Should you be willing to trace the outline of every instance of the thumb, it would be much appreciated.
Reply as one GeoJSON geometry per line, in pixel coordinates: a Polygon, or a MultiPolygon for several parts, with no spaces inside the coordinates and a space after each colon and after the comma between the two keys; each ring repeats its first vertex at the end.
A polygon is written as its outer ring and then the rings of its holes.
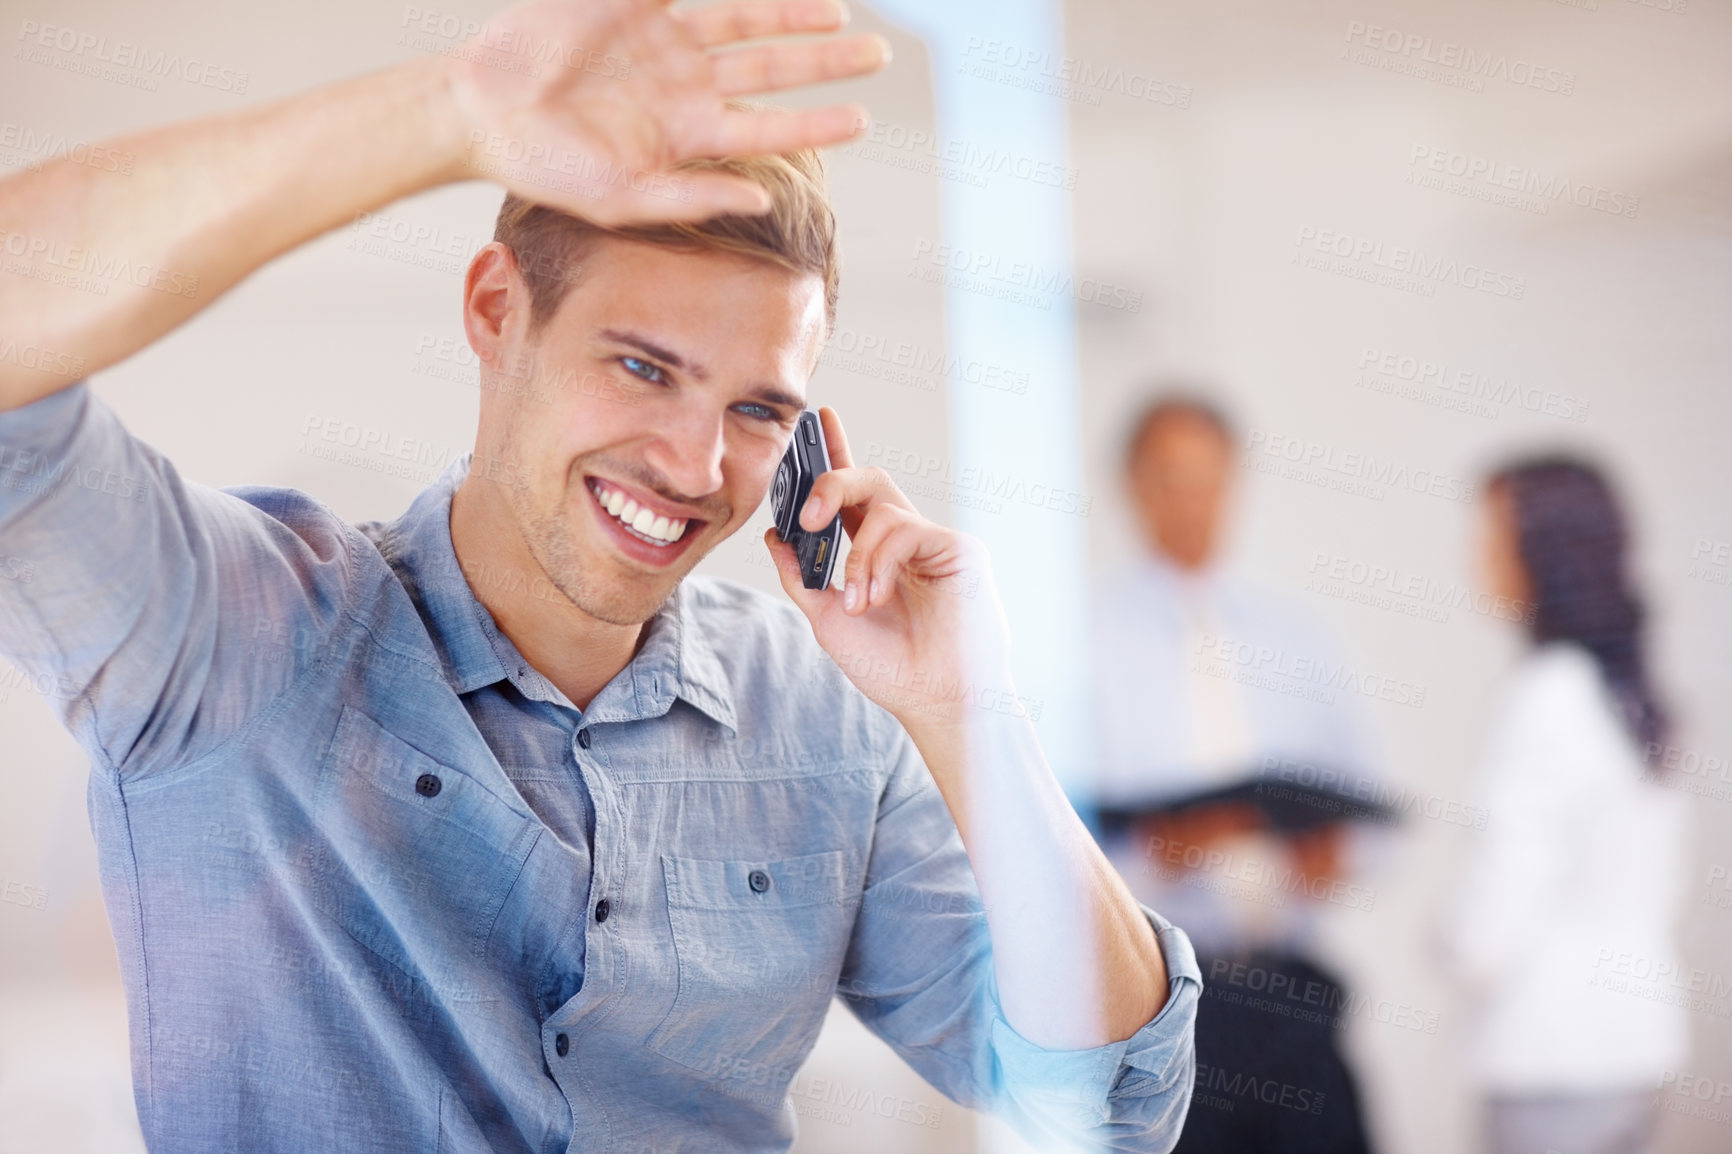
{"type": "Polygon", "coordinates": [[[826,598],[840,596],[836,591],[828,589],[807,589],[804,585],[798,559],[792,546],[780,540],[774,527],[765,529],[764,539],[784,590],[815,627],[826,598]]]}

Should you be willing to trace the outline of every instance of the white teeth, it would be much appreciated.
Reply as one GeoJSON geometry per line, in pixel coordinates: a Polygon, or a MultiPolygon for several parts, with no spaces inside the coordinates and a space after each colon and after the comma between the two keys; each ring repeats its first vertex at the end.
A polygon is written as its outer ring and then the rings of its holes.
{"type": "Polygon", "coordinates": [[[631,498],[619,490],[608,489],[599,482],[592,482],[598,502],[609,513],[637,534],[661,544],[671,543],[680,539],[688,527],[688,520],[671,518],[658,514],[646,507],[641,507],[631,498]]]}

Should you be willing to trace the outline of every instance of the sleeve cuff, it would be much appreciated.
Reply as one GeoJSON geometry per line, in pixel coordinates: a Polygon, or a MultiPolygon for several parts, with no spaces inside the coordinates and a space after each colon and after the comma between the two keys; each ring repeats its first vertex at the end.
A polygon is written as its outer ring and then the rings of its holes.
{"type": "Polygon", "coordinates": [[[1041,1048],[1018,1034],[999,1011],[992,1026],[992,1045],[1006,1093],[1023,1111],[1050,1119],[1051,1123],[1071,1132],[1084,1131],[1108,1122],[1112,1112],[1110,1098],[1156,1093],[1192,1067],[1185,1059],[1191,1054],[1196,1003],[1201,991],[1201,974],[1189,938],[1159,914],[1138,903],[1157,935],[1169,981],[1169,996],[1159,1012],[1132,1037],[1087,1050],[1058,1051],[1041,1048]],[[1125,1075],[1129,1066],[1145,1074],[1133,1084],[1125,1075]]]}
{"type": "Polygon", "coordinates": [[[1158,1014],[1126,1043],[1125,1064],[1154,1077],[1160,1086],[1165,1086],[1190,1066],[1181,1059],[1191,1053],[1197,1001],[1202,991],[1202,977],[1192,944],[1185,932],[1145,905],[1138,904],[1157,933],[1169,979],[1169,998],[1158,1014]]]}

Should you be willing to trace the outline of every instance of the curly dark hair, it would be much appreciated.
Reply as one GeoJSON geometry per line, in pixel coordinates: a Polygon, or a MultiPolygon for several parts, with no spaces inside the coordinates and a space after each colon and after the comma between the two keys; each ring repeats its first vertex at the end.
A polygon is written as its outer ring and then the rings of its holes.
{"type": "Polygon", "coordinates": [[[1604,474],[1592,464],[1566,454],[1522,460],[1497,470],[1489,480],[1488,489],[1507,493],[1513,506],[1518,548],[1536,606],[1529,629],[1535,642],[1562,640],[1582,645],[1596,659],[1630,733],[1649,751],[1663,740],[1669,719],[1648,676],[1643,653],[1645,610],[1632,587],[1627,565],[1629,535],[1623,511],[1604,474]]]}

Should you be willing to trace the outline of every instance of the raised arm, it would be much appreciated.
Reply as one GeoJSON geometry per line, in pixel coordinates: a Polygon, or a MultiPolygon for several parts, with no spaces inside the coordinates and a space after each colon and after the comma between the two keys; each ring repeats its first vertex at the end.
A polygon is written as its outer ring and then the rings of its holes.
{"type": "Polygon", "coordinates": [[[0,181],[0,563],[31,578],[0,581],[0,656],[42,687],[101,772],[135,778],[196,761],[313,670],[361,581],[354,532],[316,502],[286,490],[221,491],[198,484],[129,432],[81,379],[165,335],[262,263],[366,210],[442,182],[481,177],[606,223],[677,219],[761,206],[760,192],[714,175],[683,182],[667,171],[687,158],[794,147],[847,137],[860,120],[851,107],[787,113],[737,111],[730,97],[869,71],[887,55],[873,37],[776,43],[717,53],[740,40],[837,28],[843,17],[834,0],[750,0],[673,15],[660,0],[562,0],[512,8],[476,35],[458,57],[426,58],[251,110],[142,133],[113,144],[136,159],[124,176],[62,161],[0,181]]]}
{"type": "Polygon", "coordinates": [[[818,478],[800,520],[819,527],[839,513],[850,536],[845,589],[805,590],[791,548],[765,532],[783,587],[805,613],[818,640],[858,689],[897,719],[916,754],[899,765],[900,796],[881,817],[845,993],[864,1018],[948,1093],[989,1102],[1031,1132],[1094,1149],[1169,1150],[1177,1138],[1194,1077],[1192,1030],[1201,979],[1185,935],[1139,905],[1089,836],[1052,775],[1025,705],[1010,683],[1008,634],[980,541],[922,518],[883,470],[855,467],[838,417],[821,409],[833,468],[818,478]],[[969,921],[975,889],[989,937],[993,1000],[1002,1019],[983,1031],[980,1004],[963,987],[986,987],[969,921]],[[939,804],[948,809],[975,886],[959,885],[957,860],[932,814],[939,804]],[[937,894],[944,913],[898,909],[896,893],[937,894]],[[918,791],[909,784],[910,764],[922,767],[936,788],[918,791]]]}
{"type": "Polygon", "coordinates": [[[889,58],[885,42],[871,35],[765,44],[719,53],[743,40],[836,30],[847,18],[838,0],[743,0],[688,12],[671,12],[662,0],[541,0],[506,10],[470,39],[458,55],[422,58],[259,107],[147,131],[111,143],[136,159],[125,175],[62,160],[0,180],[0,248],[9,260],[0,278],[0,340],[30,354],[0,359],[0,412],[30,404],[132,354],[174,329],[259,266],[363,212],[446,182],[486,177],[522,195],[606,223],[670,220],[767,209],[765,194],[748,183],[717,175],[670,177],[667,170],[686,158],[793,149],[845,140],[864,122],[852,105],[788,112],[729,109],[727,99],[871,72],[889,58]]]}

